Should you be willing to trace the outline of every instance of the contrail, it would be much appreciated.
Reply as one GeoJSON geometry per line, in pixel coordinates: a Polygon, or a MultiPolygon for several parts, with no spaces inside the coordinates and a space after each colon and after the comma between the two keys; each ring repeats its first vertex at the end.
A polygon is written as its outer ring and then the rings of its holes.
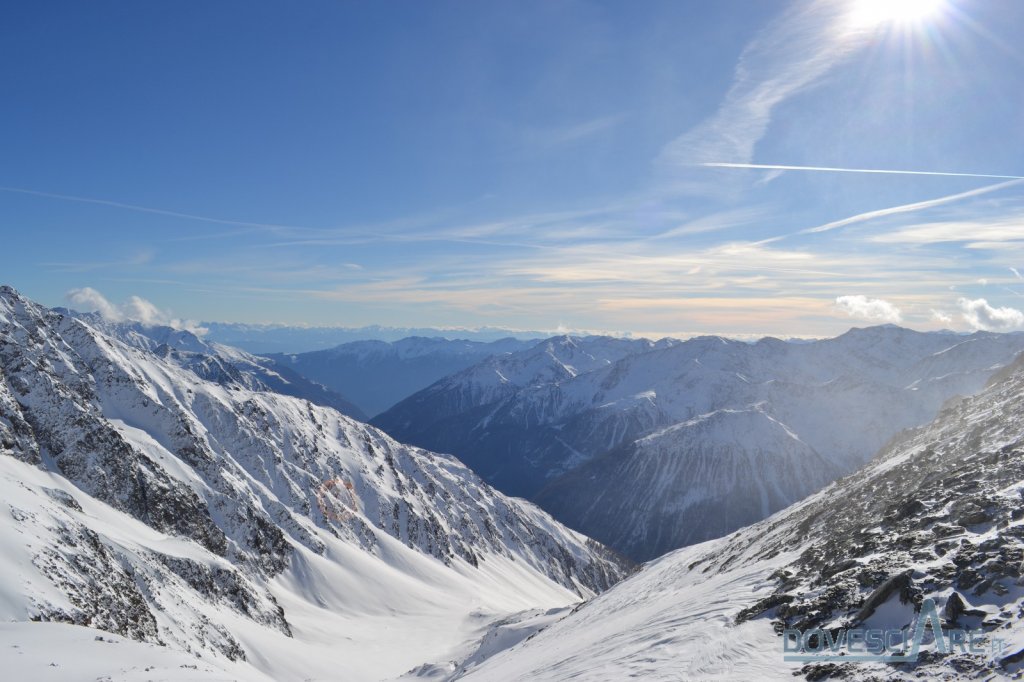
{"type": "Polygon", "coordinates": [[[261,229],[284,229],[315,229],[296,226],[238,221],[185,213],[162,209],[129,204],[115,201],[70,195],[66,195],[20,188],[0,186],[0,192],[14,193],[73,202],[93,204],[121,209],[167,216],[211,223],[261,229]]]}
{"type": "Polygon", "coordinates": [[[850,173],[884,174],[905,175],[931,176],[960,177],[1023,180],[1024,176],[988,174],[904,170],[843,168],[831,167],[805,166],[761,164],[714,162],[698,164],[703,167],[724,168],[796,171],[812,171],[850,173]]]}
{"type": "Polygon", "coordinates": [[[849,225],[895,214],[914,212],[1001,190],[1008,187],[1020,185],[1024,179],[1011,180],[959,193],[938,198],[870,211],[827,223],[816,227],[803,230],[796,234],[818,233],[828,231],[849,225]]]}

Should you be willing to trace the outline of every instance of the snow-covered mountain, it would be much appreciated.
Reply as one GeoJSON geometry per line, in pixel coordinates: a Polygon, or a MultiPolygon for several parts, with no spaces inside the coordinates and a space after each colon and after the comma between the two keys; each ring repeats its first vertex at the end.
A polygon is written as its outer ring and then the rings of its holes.
{"type": "Polygon", "coordinates": [[[585,350],[610,345],[623,354],[600,357],[602,362],[571,364],[559,343],[549,342],[549,354],[534,349],[494,358],[440,381],[372,420],[401,441],[457,455],[488,481],[509,493],[531,497],[562,521],[641,561],[678,547],[716,537],[756,521],[813,492],[837,476],[855,470],[900,430],[927,422],[949,397],[976,393],[992,373],[1024,348],[1024,335],[924,333],[884,326],[853,330],[834,339],[798,344],[767,338],[753,344],[713,337],[628,347],[622,340],[593,338],[576,342],[585,350]]]}
{"type": "MultiPolygon", "coordinates": [[[[472,467],[480,467],[484,478],[511,495],[531,496],[544,484],[546,459],[562,462],[566,453],[574,453],[576,444],[562,437],[560,427],[551,428],[550,395],[565,383],[599,369],[604,369],[629,356],[678,343],[672,340],[652,341],[593,336],[583,337],[562,336],[549,339],[523,351],[488,358],[474,366],[445,378],[406,399],[370,421],[390,433],[402,433],[408,442],[433,442],[438,451],[455,453],[472,467]]],[[[588,457],[580,454],[577,460],[584,461],[588,457]]]]}
{"type": "Polygon", "coordinates": [[[646,680],[710,679],[729,680],[889,680],[1020,679],[1024,668],[1024,359],[1005,370],[978,396],[950,401],[931,424],[901,435],[861,470],[765,520],[726,537],[679,550],[643,567],[642,571],[517,644],[492,648],[485,657],[470,658],[458,671],[460,680],[618,680],[637,677],[646,680]],[[847,637],[856,630],[903,630],[909,643],[896,636],[889,640],[891,661],[856,660],[856,655],[879,653],[879,647],[860,641],[849,647],[847,637]],[[931,604],[943,630],[944,652],[925,623],[931,604]],[[916,661],[909,662],[914,632],[921,626],[924,634],[916,661]],[[798,630],[817,653],[801,647],[786,630],[798,630]],[[819,656],[819,660],[786,661],[785,656],[819,656]]]}
{"type": "MultiPolygon", "coordinates": [[[[630,570],[627,563],[585,537],[562,526],[532,504],[496,493],[456,459],[400,444],[375,429],[327,408],[253,384],[243,370],[211,372],[224,351],[171,350],[165,341],[150,349],[148,332],[130,340],[93,320],[42,308],[4,286],[0,290],[0,616],[5,664],[45,657],[59,667],[64,645],[90,658],[90,673],[127,677],[126,660],[175,668],[157,675],[253,679],[378,679],[398,675],[420,662],[439,659],[485,632],[493,621],[525,609],[561,607],[607,588],[630,570]],[[87,639],[59,623],[104,630],[87,639]],[[165,645],[176,654],[157,654],[145,644],[165,645]],[[54,646],[48,653],[38,643],[51,636],[54,646]]],[[[66,679],[82,679],[78,668],[52,672],[66,679]]]]}
{"type": "Polygon", "coordinates": [[[391,342],[376,340],[357,341],[340,345],[332,349],[293,354],[276,354],[268,356],[280,367],[285,367],[309,379],[349,397],[368,415],[373,416],[444,377],[473,365],[490,356],[510,353],[531,347],[537,342],[506,338],[490,342],[445,339],[441,337],[410,337],[391,342]]]}
{"type": "Polygon", "coordinates": [[[162,325],[149,325],[134,321],[111,321],[96,313],[84,313],[56,307],[55,312],[80,319],[91,327],[130,346],[155,353],[165,359],[191,371],[203,379],[219,382],[235,382],[255,391],[271,391],[308,400],[315,404],[333,408],[360,421],[366,421],[367,415],[344,395],[304,376],[270,358],[255,355],[239,349],[202,338],[190,331],[162,325]]]}

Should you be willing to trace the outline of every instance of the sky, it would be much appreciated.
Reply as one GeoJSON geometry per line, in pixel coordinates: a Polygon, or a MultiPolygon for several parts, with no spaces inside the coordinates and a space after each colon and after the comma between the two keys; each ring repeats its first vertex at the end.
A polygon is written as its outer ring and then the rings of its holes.
{"type": "Polygon", "coordinates": [[[0,281],[45,304],[102,310],[113,316],[186,324],[190,320],[348,326],[379,325],[616,331],[654,336],[696,334],[822,336],[869,324],[894,323],[918,329],[1012,330],[1024,327],[1024,55],[1019,38],[1024,3],[1017,0],[783,0],[427,2],[125,2],[13,3],[0,27],[0,281]]]}

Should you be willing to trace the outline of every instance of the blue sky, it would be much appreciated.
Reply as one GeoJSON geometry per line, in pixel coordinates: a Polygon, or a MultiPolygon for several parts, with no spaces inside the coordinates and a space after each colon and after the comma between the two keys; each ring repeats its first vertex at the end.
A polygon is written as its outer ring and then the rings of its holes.
{"type": "Polygon", "coordinates": [[[896,322],[916,328],[1016,329],[1024,319],[1024,160],[1024,52],[1019,46],[1024,4],[1015,0],[841,0],[676,2],[331,2],[21,3],[7,8],[0,30],[0,106],[2,281],[49,305],[74,304],[136,317],[326,325],[468,326],[629,331],[654,335],[698,333],[809,335],[839,333],[853,324],[896,322]],[[759,168],[747,165],[937,172],[1009,177],[890,174],[759,168]]]}

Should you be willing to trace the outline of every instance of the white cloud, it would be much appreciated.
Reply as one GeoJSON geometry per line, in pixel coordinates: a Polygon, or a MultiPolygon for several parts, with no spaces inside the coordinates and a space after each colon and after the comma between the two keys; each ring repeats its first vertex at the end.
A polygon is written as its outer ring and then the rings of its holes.
{"type": "Polygon", "coordinates": [[[192,320],[182,320],[159,308],[151,302],[138,296],[131,296],[125,303],[118,305],[111,302],[98,291],[90,287],[69,290],[66,294],[66,298],[71,305],[84,311],[97,312],[106,319],[114,322],[135,321],[150,326],[167,326],[201,335],[208,331],[192,320]]]}
{"type": "Polygon", "coordinates": [[[986,286],[987,286],[989,281],[985,278],[981,278],[977,281],[979,285],[986,286]]]}
{"type": "Polygon", "coordinates": [[[1010,266],[1009,270],[1015,275],[1017,279],[1024,279],[1024,275],[1023,277],[1020,272],[1015,268],[1010,266]]]}
{"type": "Polygon", "coordinates": [[[168,324],[169,320],[169,316],[160,311],[154,304],[147,300],[137,296],[131,296],[127,302],[121,306],[122,313],[129,319],[135,320],[147,325],[157,325],[168,324]]]}
{"type": "Polygon", "coordinates": [[[989,304],[986,299],[969,300],[961,297],[958,302],[965,320],[974,328],[989,331],[1009,331],[1024,327],[1024,312],[1010,307],[994,307],[989,304]]]}
{"type": "Polygon", "coordinates": [[[935,309],[931,309],[931,315],[933,320],[943,324],[949,324],[954,320],[950,314],[935,309]]]}
{"type": "Polygon", "coordinates": [[[118,308],[109,301],[98,291],[90,287],[69,290],[65,296],[69,303],[84,310],[98,312],[106,319],[113,321],[124,321],[124,316],[118,308]]]}
{"type": "Polygon", "coordinates": [[[846,312],[849,316],[863,319],[883,322],[896,323],[900,322],[902,318],[900,309],[889,302],[882,299],[872,299],[862,295],[849,295],[837,297],[835,302],[838,307],[846,312]]]}
{"type": "Polygon", "coordinates": [[[976,219],[918,224],[874,236],[870,240],[878,243],[932,244],[943,242],[964,242],[979,248],[1002,249],[1024,240],[1024,211],[1009,214],[976,219]]]}

